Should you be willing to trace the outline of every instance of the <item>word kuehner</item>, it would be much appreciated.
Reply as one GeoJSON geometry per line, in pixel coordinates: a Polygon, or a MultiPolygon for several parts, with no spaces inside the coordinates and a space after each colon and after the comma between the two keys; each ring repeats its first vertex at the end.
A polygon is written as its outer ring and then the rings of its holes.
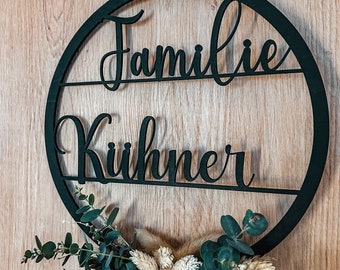
{"type": "MultiPolygon", "coordinates": [[[[177,150],[171,150],[166,154],[167,158],[165,168],[160,173],[160,160],[161,154],[158,149],[151,149],[155,135],[156,125],[155,119],[151,116],[145,117],[141,124],[138,141],[138,146],[137,159],[132,175],[129,170],[132,166],[130,153],[131,151],[131,143],[125,142],[121,156],[116,153],[115,143],[109,141],[106,162],[106,170],[103,169],[101,159],[94,149],[90,149],[90,145],[93,137],[99,126],[106,118],[111,125],[112,119],[110,114],[103,113],[98,116],[92,124],[86,137],[84,127],[80,119],[75,116],[69,115],[65,115],[59,119],[56,128],[56,135],[61,127],[61,123],[67,120],[72,120],[77,130],[78,150],[78,173],[77,180],[82,184],[89,179],[86,174],[85,162],[88,157],[96,175],[96,180],[90,180],[105,183],[112,182],[117,176],[121,176],[125,182],[129,182],[133,183],[140,182],[151,183],[146,179],[146,173],[149,167],[151,170],[151,174],[154,179],[162,179],[166,177],[167,181],[166,185],[176,185],[180,165],[182,164],[183,178],[189,182],[194,182],[199,176],[205,183],[213,183],[221,179],[225,172],[231,156],[234,156],[236,161],[235,170],[235,177],[236,183],[239,188],[245,188],[250,186],[254,176],[245,184],[243,177],[245,152],[231,152],[231,145],[226,145],[224,151],[225,153],[224,164],[218,176],[212,177],[209,173],[209,169],[216,165],[218,158],[216,151],[207,151],[202,156],[196,173],[192,174],[192,161],[193,155],[190,150],[186,150],[178,155],[177,150]],[[119,167],[115,168],[115,160],[120,156],[119,167]],[[105,171],[111,176],[107,178],[103,175],[105,171]]],[[[58,146],[57,141],[57,137],[55,134],[55,144],[59,154],[66,154],[58,146]]],[[[163,181],[157,181],[157,184],[162,185],[163,181]]]]}

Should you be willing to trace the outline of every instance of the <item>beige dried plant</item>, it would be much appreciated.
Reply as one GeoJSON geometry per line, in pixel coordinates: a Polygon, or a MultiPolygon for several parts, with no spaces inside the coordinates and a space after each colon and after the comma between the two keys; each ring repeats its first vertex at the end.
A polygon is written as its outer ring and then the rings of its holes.
{"type": "Polygon", "coordinates": [[[236,269],[239,270],[275,270],[275,266],[272,263],[272,259],[267,257],[263,257],[255,256],[256,257],[245,259],[243,259],[241,263],[238,265],[236,269]]]}
{"type": "Polygon", "coordinates": [[[154,257],[140,251],[136,250],[130,252],[131,256],[130,258],[132,262],[136,265],[139,270],[197,270],[201,267],[201,262],[199,262],[197,258],[192,255],[189,255],[182,258],[174,263],[173,261],[174,257],[170,248],[165,247],[161,247],[154,252],[153,251],[154,257]]]}

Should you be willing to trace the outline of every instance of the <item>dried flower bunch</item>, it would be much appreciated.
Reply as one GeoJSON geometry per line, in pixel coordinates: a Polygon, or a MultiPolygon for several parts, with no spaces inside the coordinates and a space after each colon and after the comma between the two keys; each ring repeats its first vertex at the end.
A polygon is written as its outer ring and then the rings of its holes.
{"type": "Polygon", "coordinates": [[[161,247],[154,252],[153,251],[153,256],[151,256],[138,250],[130,252],[132,257],[131,258],[132,262],[136,265],[139,270],[156,270],[160,269],[165,270],[184,270],[182,269],[193,270],[200,269],[201,265],[197,258],[192,255],[188,255],[175,262],[174,261],[174,257],[170,248],[165,247],[161,247]]]}
{"type": "Polygon", "coordinates": [[[143,229],[136,231],[136,237],[143,250],[135,249],[132,244],[127,242],[113,224],[119,210],[115,207],[106,218],[101,214],[106,207],[94,208],[95,196],[83,194],[81,187],[76,187],[75,194],[79,200],[84,202],[84,206],[77,210],[77,214],[81,214],[80,224],[89,227],[92,242],[85,237],[85,242],[81,245],[73,242],[71,233],[66,234],[65,240],[57,243],[50,241],[43,244],[37,235],[36,238],[36,247],[31,250],[26,250],[22,259],[22,263],[26,263],[30,260],[34,260],[38,263],[44,259],[63,259],[62,265],[66,264],[70,257],[78,257],[79,267],[87,269],[114,270],[231,270],[276,270],[270,259],[254,256],[254,251],[241,239],[244,233],[254,236],[262,234],[266,229],[268,225],[267,221],[262,214],[247,210],[241,228],[235,219],[229,215],[221,216],[221,225],[225,233],[221,236],[211,235],[186,243],[181,247],[176,249],[157,236],[143,229]],[[103,226],[99,228],[94,226],[93,222],[98,219],[102,220],[103,226]],[[201,256],[194,256],[197,252],[201,256]],[[215,241],[206,239],[218,239],[215,241]],[[98,244],[96,248],[93,243],[98,244]]]}

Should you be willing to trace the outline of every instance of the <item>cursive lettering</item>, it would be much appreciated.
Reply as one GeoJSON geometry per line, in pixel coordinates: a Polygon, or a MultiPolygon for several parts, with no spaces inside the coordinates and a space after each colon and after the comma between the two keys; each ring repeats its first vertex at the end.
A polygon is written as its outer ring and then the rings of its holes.
{"type": "MultiPolygon", "coordinates": [[[[166,154],[165,167],[161,173],[160,169],[161,159],[161,154],[160,150],[152,148],[156,129],[156,121],[152,116],[148,116],[143,119],[139,133],[138,144],[137,161],[131,174],[130,169],[132,167],[131,146],[130,142],[125,143],[119,161],[115,143],[109,141],[105,167],[103,163],[95,149],[90,149],[91,142],[100,124],[106,119],[110,125],[112,121],[111,115],[104,113],[98,116],[91,125],[87,135],[85,133],[85,129],[80,119],[75,116],[69,115],[65,115],[58,120],[55,131],[55,144],[59,154],[65,154],[58,145],[56,138],[62,123],[67,120],[71,120],[74,124],[77,132],[78,172],[78,180],[81,184],[85,183],[87,177],[85,167],[87,157],[94,169],[94,174],[99,181],[105,183],[106,179],[113,179],[118,176],[122,176],[123,180],[143,182],[147,184],[146,173],[149,167],[151,170],[151,174],[153,179],[162,179],[167,177],[168,184],[175,184],[180,176],[179,171],[182,163],[183,178],[188,182],[196,181],[200,177],[205,183],[215,183],[223,177],[232,157],[235,157],[235,180],[238,187],[243,188],[248,187],[251,183],[253,178],[245,185],[244,178],[244,152],[232,152],[230,144],[226,145],[224,151],[224,163],[217,176],[210,176],[209,169],[216,165],[218,158],[218,154],[214,151],[208,151],[203,154],[201,158],[196,172],[192,174],[193,153],[188,149],[179,154],[175,150],[171,150],[166,154]],[[105,178],[106,171],[110,178],[105,178]],[[115,168],[115,163],[120,164],[115,168]]],[[[160,186],[163,181],[159,181],[160,186]]]]}
{"type": "Polygon", "coordinates": [[[274,59],[279,57],[277,54],[277,45],[275,41],[270,39],[264,42],[257,60],[252,66],[251,62],[252,56],[251,46],[252,42],[248,38],[243,41],[243,51],[239,60],[236,65],[232,70],[226,70],[226,74],[219,70],[219,67],[227,67],[227,65],[219,65],[219,59],[223,59],[228,60],[228,57],[221,57],[221,54],[229,51],[228,47],[238,28],[241,17],[242,3],[238,0],[224,0],[220,6],[214,19],[210,43],[209,57],[206,63],[202,63],[202,54],[204,50],[203,46],[197,43],[190,63],[185,51],[181,49],[176,51],[173,47],[169,46],[164,47],[160,45],[156,46],[153,58],[149,48],[143,48],[140,52],[136,52],[130,55],[130,50],[123,41],[126,40],[124,35],[123,26],[135,23],[139,21],[143,14],[143,10],[133,17],[123,18],[116,16],[107,16],[106,19],[115,23],[116,34],[116,49],[107,53],[102,56],[100,64],[100,74],[101,80],[106,89],[113,91],[117,90],[122,82],[138,82],[138,79],[122,80],[122,72],[124,64],[124,54],[129,54],[127,58],[130,62],[128,63],[129,73],[137,77],[143,75],[153,81],[162,81],[171,78],[178,80],[213,78],[217,84],[223,86],[228,85],[236,76],[251,76],[257,73],[264,74],[270,74],[275,73],[284,62],[291,50],[289,47],[276,65],[271,63],[274,59]],[[234,1],[238,2],[238,12],[235,22],[230,33],[222,43],[220,40],[221,25],[224,17],[229,6],[234,1]],[[115,75],[113,79],[104,77],[107,64],[115,70],[115,75]],[[169,64],[166,71],[166,67],[167,59],[169,64]],[[176,77],[176,69],[180,75],[176,77]],[[210,69],[211,74],[207,74],[210,69]]]}

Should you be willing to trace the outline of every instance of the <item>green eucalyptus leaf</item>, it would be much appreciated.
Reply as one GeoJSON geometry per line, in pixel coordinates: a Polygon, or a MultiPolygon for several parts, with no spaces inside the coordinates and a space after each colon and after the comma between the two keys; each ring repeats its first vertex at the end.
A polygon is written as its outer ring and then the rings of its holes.
{"type": "Polygon", "coordinates": [[[114,208],[111,212],[107,220],[107,226],[111,226],[115,219],[119,211],[119,208],[114,208]]]}
{"type": "Polygon", "coordinates": [[[90,211],[89,211],[84,214],[81,218],[80,221],[86,223],[91,222],[99,217],[103,209],[95,209],[90,211]]]}
{"type": "Polygon", "coordinates": [[[118,258],[117,257],[114,261],[114,269],[120,269],[122,267],[123,263],[122,259],[118,258]]]}
{"type": "Polygon", "coordinates": [[[216,251],[220,246],[218,243],[208,240],[209,241],[204,242],[201,247],[200,250],[200,254],[202,258],[205,257],[205,254],[210,253],[212,253],[216,251]]]}
{"type": "Polygon", "coordinates": [[[112,250],[109,254],[109,255],[105,263],[105,267],[108,268],[110,268],[110,264],[112,260],[113,256],[113,252],[112,250]]]}
{"type": "Polygon", "coordinates": [[[76,211],[76,214],[82,214],[89,210],[90,208],[91,210],[91,206],[90,205],[86,205],[82,207],[76,211]]]}
{"type": "Polygon", "coordinates": [[[38,236],[36,234],[35,238],[38,249],[41,250],[42,248],[42,244],[38,236]]]}
{"type": "Polygon", "coordinates": [[[232,259],[233,248],[231,246],[227,245],[220,247],[217,254],[217,258],[219,262],[224,262],[222,261],[229,260],[231,257],[232,259]]]}
{"type": "Polygon", "coordinates": [[[249,235],[256,236],[262,234],[268,227],[268,222],[265,217],[261,214],[259,213],[255,213],[252,211],[248,209],[246,212],[246,214],[242,222],[243,225],[245,230],[249,235]]]}
{"type": "Polygon", "coordinates": [[[241,228],[237,222],[232,216],[228,215],[224,216],[221,216],[221,218],[220,222],[223,229],[228,237],[232,239],[240,238],[242,237],[241,230],[242,232],[241,228]]]}
{"type": "Polygon", "coordinates": [[[93,206],[95,199],[94,193],[93,195],[92,192],[89,196],[88,200],[89,204],[89,205],[93,206]]]}
{"type": "Polygon", "coordinates": [[[67,262],[71,256],[72,255],[67,255],[63,261],[62,266],[64,266],[67,262]]]}
{"type": "Polygon", "coordinates": [[[120,232],[115,230],[108,232],[105,236],[104,240],[107,245],[109,244],[115,240],[120,236],[120,232]]]}
{"type": "Polygon", "coordinates": [[[204,253],[204,256],[200,256],[202,257],[203,264],[202,265],[202,270],[216,270],[217,268],[217,261],[216,261],[214,256],[214,252],[209,251],[204,253]]]}
{"type": "Polygon", "coordinates": [[[135,270],[136,268],[134,264],[135,263],[129,262],[125,264],[126,269],[129,270],[135,270]]]}
{"type": "Polygon", "coordinates": [[[97,258],[97,262],[99,262],[99,263],[104,260],[105,256],[106,256],[106,252],[107,248],[105,243],[101,243],[99,247],[99,250],[100,254],[98,254],[97,258]]]}
{"type": "Polygon", "coordinates": [[[88,262],[92,254],[89,250],[93,250],[93,248],[92,244],[88,243],[85,243],[82,247],[82,248],[79,253],[78,258],[79,265],[80,267],[84,267],[88,262]],[[91,247],[92,245],[92,249],[91,247]]]}
{"type": "Polygon", "coordinates": [[[56,244],[54,242],[50,241],[48,242],[43,245],[41,250],[43,254],[46,259],[50,259],[54,256],[56,247],[56,244]]]}
{"type": "Polygon", "coordinates": [[[251,209],[248,209],[246,212],[245,216],[242,223],[246,221],[248,221],[252,218],[253,218],[255,214],[254,213],[251,209]]]}
{"type": "Polygon", "coordinates": [[[33,254],[31,250],[26,250],[24,254],[24,257],[29,259],[30,258],[31,258],[33,254]]]}
{"type": "Polygon", "coordinates": [[[36,263],[38,263],[42,261],[44,257],[44,255],[38,255],[36,259],[36,263]]]}
{"type": "Polygon", "coordinates": [[[251,247],[242,241],[235,239],[227,239],[228,244],[233,248],[237,250],[239,252],[248,255],[254,255],[254,252],[251,247]]]}
{"type": "Polygon", "coordinates": [[[86,248],[87,249],[91,251],[93,251],[93,249],[94,249],[92,244],[87,242],[87,243],[84,244],[86,248]]]}
{"type": "Polygon", "coordinates": [[[84,194],[80,194],[78,197],[78,199],[82,201],[82,200],[86,200],[88,196],[84,194]]]}
{"type": "MultiPolygon", "coordinates": [[[[105,260],[101,262],[103,263],[102,264],[100,269],[103,270],[111,270],[110,266],[108,267],[105,266],[105,264],[106,260],[105,260]]],[[[120,269],[118,268],[112,268],[115,269],[120,269]]]]}
{"type": "Polygon", "coordinates": [[[221,246],[229,244],[227,242],[228,236],[224,235],[222,235],[218,238],[217,243],[221,246]]]}
{"type": "Polygon", "coordinates": [[[65,246],[67,248],[69,248],[71,246],[72,242],[72,234],[69,232],[68,232],[65,237],[64,247],[65,246]]]}
{"type": "Polygon", "coordinates": [[[220,263],[219,268],[225,270],[230,270],[234,269],[233,266],[234,265],[239,263],[240,259],[240,254],[232,247],[228,245],[227,245],[220,248],[217,254],[217,261],[220,263]]]}
{"type": "Polygon", "coordinates": [[[74,255],[75,254],[79,251],[79,245],[77,243],[73,243],[72,245],[71,243],[70,249],[70,253],[74,255]]]}
{"type": "Polygon", "coordinates": [[[84,238],[85,243],[88,244],[90,242],[88,242],[86,233],[84,232],[83,236],[84,238]]]}

